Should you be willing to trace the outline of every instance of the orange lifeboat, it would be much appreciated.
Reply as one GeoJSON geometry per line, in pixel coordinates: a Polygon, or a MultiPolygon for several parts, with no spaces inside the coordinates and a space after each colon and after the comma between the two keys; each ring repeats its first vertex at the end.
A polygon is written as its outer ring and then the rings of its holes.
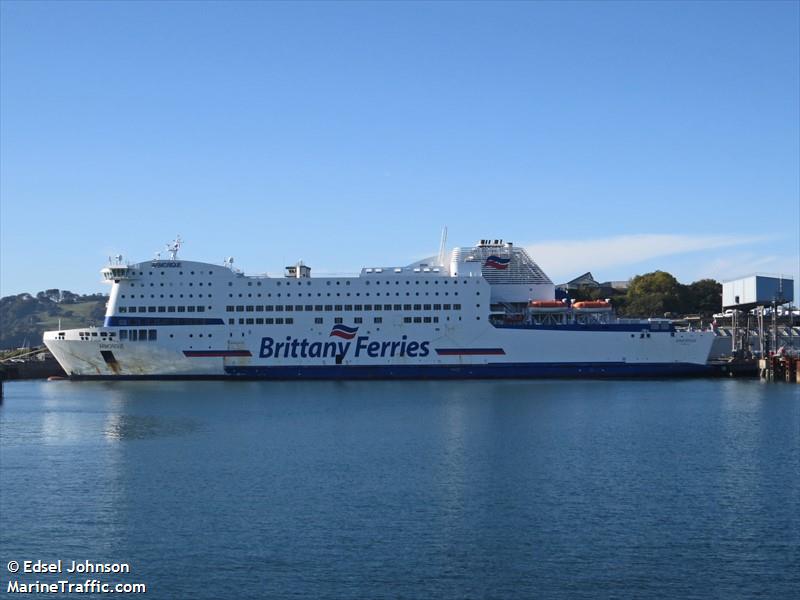
{"type": "Polygon", "coordinates": [[[610,311],[612,308],[610,303],[603,301],[580,301],[573,304],[573,309],[594,312],[606,311],[610,311]]]}
{"type": "Polygon", "coordinates": [[[563,312],[567,310],[568,306],[560,301],[550,300],[536,300],[529,302],[529,311],[536,313],[546,313],[563,312]]]}

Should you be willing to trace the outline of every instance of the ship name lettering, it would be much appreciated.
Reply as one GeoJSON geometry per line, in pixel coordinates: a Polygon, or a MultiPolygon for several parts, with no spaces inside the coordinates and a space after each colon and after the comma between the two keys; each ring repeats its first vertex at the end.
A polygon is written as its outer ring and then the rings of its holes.
{"type": "Polygon", "coordinates": [[[363,353],[372,358],[385,357],[406,356],[411,358],[424,357],[429,354],[429,342],[424,342],[420,343],[415,341],[407,342],[407,336],[403,335],[401,341],[370,342],[367,336],[358,336],[355,354],[357,358],[363,353]]]}
{"type": "Polygon", "coordinates": [[[261,343],[259,354],[259,358],[329,358],[344,357],[348,355],[350,348],[354,345],[354,357],[366,356],[372,358],[391,358],[398,357],[421,358],[430,355],[429,342],[408,341],[408,336],[403,335],[401,340],[389,341],[370,341],[368,336],[358,336],[355,345],[349,341],[343,341],[311,342],[307,339],[298,339],[287,336],[285,341],[278,341],[271,337],[263,337],[261,343]]]}
{"type": "Polygon", "coordinates": [[[287,337],[285,342],[278,342],[270,337],[263,337],[259,354],[261,358],[332,358],[346,355],[351,342],[310,342],[306,339],[300,340],[287,337]]]}

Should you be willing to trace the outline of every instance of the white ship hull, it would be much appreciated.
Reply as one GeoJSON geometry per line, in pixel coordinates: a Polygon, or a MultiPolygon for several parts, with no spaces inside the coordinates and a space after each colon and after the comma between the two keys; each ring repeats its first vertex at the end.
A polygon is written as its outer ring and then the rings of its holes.
{"type": "Polygon", "coordinates": [[[279,356],[274,355],[275,340],[269,336],[257,336],[231,349],[212,347],[202,351],[187,350],[190,345],[170,342],[155,345],[134,343],[45,339],[45,343],[68,374],[78,377],[168,377],[345,378],[384,377],[433,378],[488,377],[622,376],[684,374],[703,372],[714,337],[713,333],[632,330],[618,331],[573,331],[526,329],[484,331],[468,340],[454,332],[437,332],[429,340],[424,334],[408,339],[428,348],[426,356],[407,356],[381,357],[379,348],[369,356],[370,344],[396,344],[399,338],[372,333],[350,340],[326,341],[327,332],[312,332],[302,339],[337,344],[337,356],[309,356],[316,348],[311,341],[306,346],[305,357],[301,356],[301,344],[285,357],[281,346],[279,356]],[[102,351],[113,353],[114,361],[105,361],[102,351]]]}

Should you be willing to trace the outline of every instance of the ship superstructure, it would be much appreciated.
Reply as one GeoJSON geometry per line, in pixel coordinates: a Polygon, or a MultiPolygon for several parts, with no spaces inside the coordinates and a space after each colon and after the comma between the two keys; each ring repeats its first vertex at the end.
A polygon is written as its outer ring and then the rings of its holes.
{"type": "Polygon", "coordinates": [[[455,248],[447,262],[443,255],[400,267],[367,267],[353,277],[312,277],[310,267],[301,262],[287,267],[283,277],[249,276],[234,268],[232,258],[219,265],[178,259],[179,240],[169,247],[169,258],[130,264],[115,256],[101,274],[112,285],[103,326],[45,332],[44,342],[71,377],[136,378],[242,377],[261,378],[432,378],[587,376],[624,376],[691,373],[704,370],[714,333],[677,331],[667,320],[616,320],[606,303],[572,304],[554,301],[554,284],[523,248],[498,240],[482,240],[473,247],[455,248]]]}

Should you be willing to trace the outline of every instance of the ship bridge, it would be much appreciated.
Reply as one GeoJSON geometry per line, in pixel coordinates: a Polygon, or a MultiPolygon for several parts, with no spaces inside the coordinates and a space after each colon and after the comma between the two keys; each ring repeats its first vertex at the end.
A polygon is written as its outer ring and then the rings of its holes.
{"type": "Polygon", "coordinates": [[[110,283],[117,283],[122,280],[129,280],[138,279],[140,274],[138,270],[123,261],[122,255],[118,255],[113,257],[109,257],[109,265],[100,270],[105,282],[110,283]]]}

